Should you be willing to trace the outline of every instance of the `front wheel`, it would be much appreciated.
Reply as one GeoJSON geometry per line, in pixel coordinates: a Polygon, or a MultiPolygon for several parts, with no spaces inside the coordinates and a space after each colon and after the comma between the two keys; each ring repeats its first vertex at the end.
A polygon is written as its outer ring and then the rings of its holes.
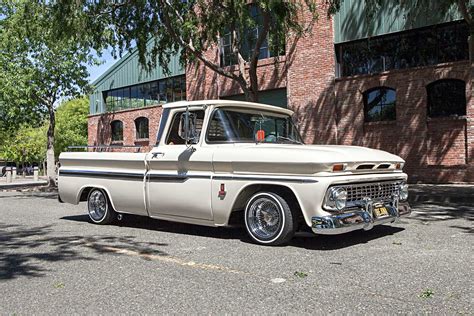
{"type": "Polygon", "coordinates": [[[113,209],[111,205],[107,195],[104,190],[95,188],[97,189],[92,189],[89,193],[87,201],[89,218],[91,219],[91,221],[97,224],[109,224],[113,222],[116,217],[116,213],[113,209]]]}
{"type": "Polygon", "coordinates": [[[249,200],[245,209],[245,225],[248,233],[253,240],[260,244],[273,245],[280,245],[286,243],[292,239],[296,230],[296,216],[292,211],[284,198],[277,194],[272,192],[260,192],[252,196],[249,200]]]}

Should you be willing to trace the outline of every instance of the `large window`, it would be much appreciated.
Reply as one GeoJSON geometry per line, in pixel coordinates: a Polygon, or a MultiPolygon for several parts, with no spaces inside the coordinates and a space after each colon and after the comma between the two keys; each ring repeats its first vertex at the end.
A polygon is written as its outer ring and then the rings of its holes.
{"type": "MultiPolygon", "coordinates": [[[[244,31],[240,36],[237,41],[240,46],[243,58],[248,60],[252,53],[259,35],[262,29],[263,20],[259,8],[255,5],[250,5],[250,14],[258,26],[254,28],[244,31]]],[[[232,50],[233,35],[229,32],[225,32],[221,38],[220,43],[220,60],[221,66],[228,66],[237,64],[237,57],[232,50]]],[[[276,51],[272,51],[269,46],[268,39],[265,39],[260,48],[258,59],[263,59],[277,56],[285,54],[285,48],[283,47],[276,49],[276,51]]]]}
{"type": "Polygon", "coordinates": [[[141,84],[123,88],[111,90],[103,92],[103,96],[106,104],[106,112],[114,111],[131,108],[143,107],[163,103],[186,100],[186,81],[184,75],[141,84]]]}
{"type": "Polygon", "coordinates": [[[207,135],[207,141],[211,143],[214,142],[257,142],[298,144],[303,143],[292,121],[290,116],[276,113],[256,110],[224,108],[226,109],[216,109],[213,114],[209,124],[207,135]]]}
{"type": "Polygon", "coordinates": [[[465,60],[469,60],[468,45],[468,25],[464,22],[454,22],[435,26],[367,39],[335,45],[337,61],[337,76],[342,77],[363,74],[372,74],[394,69],[400,69],[465,60]]]}
{"type": "Polygon", "coordinates": [[[123,141],[123,122],[118,120],[116,120],[111,122],[111,140],[114,142],[123,141]]]}
{"type": "Polygon", "coordinates": [[[466,85],[464,81],[455,79],[443,79],[431,83],[427,86],[428,104],[428,117],[462,116],[466,115],[466,85]]]}
{"type": "Polygon", "coordinates": [[[364,119],[366,122],[383,121],[387,121],[396,120],[396,91],[393,89],[385,87],[378,87],[368,90],[363,94],[364,102],[364,119]]]}
{"type": "Polygon", "coordinates": [[[149,137],[149,122],[148,118],[144,117],[140,117],[135,120],[136,134],[136,138],[139,139],[148,139],[149,137]]]}

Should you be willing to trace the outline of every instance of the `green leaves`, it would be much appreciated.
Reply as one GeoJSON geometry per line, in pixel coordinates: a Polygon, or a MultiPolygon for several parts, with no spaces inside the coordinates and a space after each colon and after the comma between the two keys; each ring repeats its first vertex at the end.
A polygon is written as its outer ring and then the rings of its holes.
{"type": "Polygon", "coordinates": [[[87,118],[89,111],[89,101],[85,96],[80,98],[74,99],[64,102],[57,108],[56,115],[56,133],[54,149],[55,149],[55,156],[58,157],[61,152],[66,151],[68,146],[79,145],[87,145],[87,137],[88,123],[87,118]]]}
{"type": "Polygon", "coordinates": [[[5,139],[1,150],[3,158],[9,161],[13,161],[21,164],[31,162],[40,162],[44,160],[46,152],[46,126],[42,126],[41,128],[37,128],[25,125],[23,125],[16,131],[15,135],[11,135],[5,139]]]}

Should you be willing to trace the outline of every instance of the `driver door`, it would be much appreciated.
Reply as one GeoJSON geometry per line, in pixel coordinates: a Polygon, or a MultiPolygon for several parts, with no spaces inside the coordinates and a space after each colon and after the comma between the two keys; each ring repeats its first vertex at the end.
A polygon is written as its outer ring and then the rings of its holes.
{"type": "MultiPolygon", "coordinates": [[[[149,214],[153,217],[167,216],[198,219],[212,221],[213,217],[211,206],[211,196],[212,148],[201,147],[199,139],[202,135],[198,135],[196,143],[186,145],[184,140],[179,134],[181,116],[185,110],[180,108],[170,112],[170,120],[168,124],[168,134],[164,135],[164,140],[148,154],[147,161],[149,169],[147,179],[147,199],[149,214]]],[[[193,109],[188,112],[196,114],[196,129],[199,134],[202,128],[204,119],[204,109],[193,109]]]]}

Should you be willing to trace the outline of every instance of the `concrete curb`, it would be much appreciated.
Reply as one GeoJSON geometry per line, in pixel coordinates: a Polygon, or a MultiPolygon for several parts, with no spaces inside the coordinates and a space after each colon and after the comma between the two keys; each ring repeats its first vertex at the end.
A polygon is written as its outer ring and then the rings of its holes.
{"type": "Polygon", "coordinates": [[[48,183],[49,182],[45,180],[41,180],[39,181],[24,182],[18,183],[0,184],[0,190],[18,189],[21,188],[29,188],[34,187],[47,185],[48,183]]]}
{"type": "Polygon", "coordinates": [[[474,206],[474,185],[411,185],[409,191],[409,202],[416,204],[422,203],[453,204],[458,204],[474,206]]]}

